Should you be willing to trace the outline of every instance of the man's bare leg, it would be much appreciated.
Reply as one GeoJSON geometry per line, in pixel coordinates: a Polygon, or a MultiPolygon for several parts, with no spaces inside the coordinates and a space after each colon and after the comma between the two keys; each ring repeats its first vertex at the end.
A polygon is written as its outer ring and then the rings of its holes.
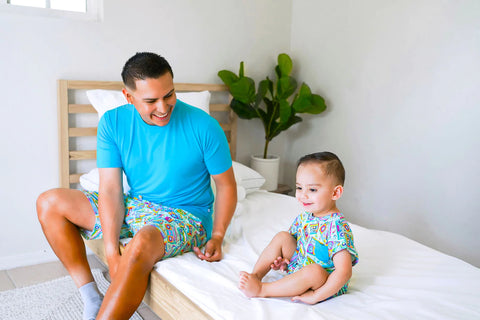
{"type": "Polygon", "coordinates": [[[97,319],[105,319],[112,320],[129,319],[138,307],[143,299],[147,286],[150,273],[155,263],[163,257],[165,252],[163,237],[158,229],[152,226],[146,226],[140,230],[128,244],[120,260],[117,270],[109,288],[106,293],[102,305],[98,314],[97,319]]]}
{"type": "Polygon", "coordinates": [[[37,214],[44,233],[50,245],[73,279],[80,292],[84,304],[83,319],[94,319],[101,305],[102,298],[95,283],[87,260],[85,246],[77,226],[81,227],[84,229],[92,230],[95,222],[94,212],[89,201],[81,191],[66,189],[53,189],[41,194],[37,200],[37,214]]]}
{"type": "Polygon", "coordinates": [[[50,245],[73,279],[77,287],[79,287],[94,280],[87,259],[85,246],[77,226],[88,230],[92,230],[95,222],[95,215],[89,201],[81,191],[70,189],[52,189],[41,194],[37,200],[37,214],[44,233],[50,245]]]}

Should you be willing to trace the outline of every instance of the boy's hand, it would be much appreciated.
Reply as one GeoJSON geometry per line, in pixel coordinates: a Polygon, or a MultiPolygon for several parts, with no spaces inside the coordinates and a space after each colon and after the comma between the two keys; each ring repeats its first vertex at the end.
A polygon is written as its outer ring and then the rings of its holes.
{"type": "Polygon", "coordinates": [[[274,270],[287,271],[288,269],[289,260],[285,258],[283,258],[279,256],[279,257],[276,258],[271,265],[271,269],[274,270]]]}

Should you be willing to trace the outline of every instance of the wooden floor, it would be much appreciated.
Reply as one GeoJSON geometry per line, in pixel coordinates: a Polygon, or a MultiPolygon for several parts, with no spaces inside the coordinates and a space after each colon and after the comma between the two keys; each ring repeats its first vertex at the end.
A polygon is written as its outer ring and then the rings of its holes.
{"type": "MultiPolygon", "coordinates": [[[[50,280],[68,275],[67,271],[59,261],[57,262],[52,262],[29,266],[0,271],[0,291],[23,287],[50,280]]],[[[145,320],[160,320],[160,318],[153,313],[148,306],[142,303],[137,311],[142,317],[145,320]]],[[[91,268],[93,269],[97,268],[107,272],[107,269],[105,265],[93,255],[89,255],[88,257],[91,268]]]]}

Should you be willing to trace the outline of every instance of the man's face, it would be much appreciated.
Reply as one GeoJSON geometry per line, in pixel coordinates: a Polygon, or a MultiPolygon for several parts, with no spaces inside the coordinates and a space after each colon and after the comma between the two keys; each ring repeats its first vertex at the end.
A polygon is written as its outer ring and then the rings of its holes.
{"type": "Polygon", "coordinates": [[[150,125],[165,126],[169,123],[176,101],[176,95],[174,89],[173,79],[171,74],[168,72],[158,78],[148,78],[144,80],[135,80],[136,90],[132,90],[128,88],[124,89],[123,92],[128,102],[134,105],[144,122],[150,125]]]}

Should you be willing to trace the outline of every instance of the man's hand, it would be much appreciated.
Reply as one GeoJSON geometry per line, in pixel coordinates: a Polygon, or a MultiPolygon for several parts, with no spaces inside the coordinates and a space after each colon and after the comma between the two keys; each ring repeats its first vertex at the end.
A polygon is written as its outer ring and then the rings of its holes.
{"type": "Polygon", "coordinates": [[[194,247],[194,251],[198,258],[202,260],[205,260],[211,262],[217,261],[221,260],[222,256],[222,245],[223,239],[213,236],[206,244],[204,248],[204,252],[201,251],[198,247],[194,247]]]}

